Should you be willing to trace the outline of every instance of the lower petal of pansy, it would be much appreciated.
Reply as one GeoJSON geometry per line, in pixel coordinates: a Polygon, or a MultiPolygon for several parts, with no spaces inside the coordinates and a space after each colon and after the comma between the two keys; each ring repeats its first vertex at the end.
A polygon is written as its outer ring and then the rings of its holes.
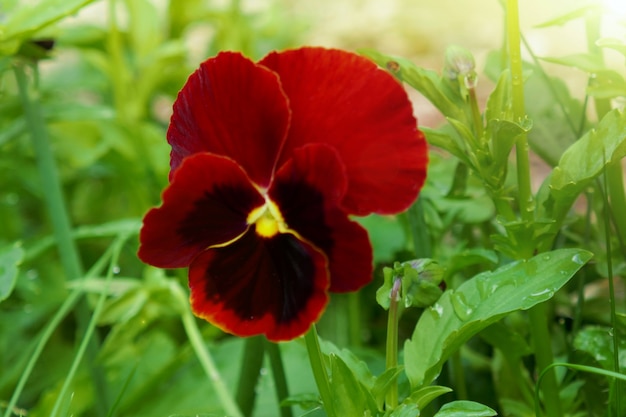
{"type": "Polygon", "coordinates": [[[346,188],[345,171],[336,151],[328,145],[313,144],[294,150],[292,159],[280,168],[268,193],[270,198],[279,208],[288,229],[292,230],[322,251],[328,258],[331,281],[330,292],[344,292],[357,290],[371,281],[373,269],[372,249],[366,230],[356,222],[352,221],[339,205],[346,188]]]}
{"type": "Polygon", "coordinates": [[[192,262],[189,272],[189,283],[191,291],[191,303],[194,313],[227,332],[240,336],[265,334],[268,339],[275,341],[292,339],[305,333],[313,322],[318,319],[327,303],[328,274],[325,256],[309,244],[288,233],[280,233],[268,238],[261,237],[251,228],[244,236],[227,246],[210,249],[202,253],[192,262]]]}
{"type": "Polygon", "coordinates": [[[427,150],[424,135],[419,131],[408,96],[400,84],[389,74],[364,57],[340,50],[309,47],[268,54],[260,63],[279,74],[281,84],[289,99],[292,116],[290,130],[281,155],[280,165],[290,158],[293,150],[307,143],[325,143],[331,145],[338,151],[345,166],[349,182],[342,204],[350,214],[365,215],[370,213],[391,214],[405,210],[415,200],[426,176],[427,150]]]}
{"type": "Polygon", "coordinates": [[[186,158],[176,172],[170,184],[163,193],[163,203],[160,207],[152,209],[146,214],[140,236],[139,258],[145,262],[154,266],[165,268],[187,267],[194,257],[210,246],[226,243],[243,234],[248,229],[247,218],[250,211],[264,204],[264,198],[256,189],[241,167],[230,159],[207,153],[199,153],[186,158]]]}

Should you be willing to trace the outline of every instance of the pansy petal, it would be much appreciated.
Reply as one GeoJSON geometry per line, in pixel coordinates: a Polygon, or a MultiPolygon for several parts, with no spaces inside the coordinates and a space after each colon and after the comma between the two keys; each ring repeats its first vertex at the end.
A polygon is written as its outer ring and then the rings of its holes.
{"type": "Polygon", "coordinates": [[[372,277],[372,249],[366,230],[357,223],[349,219],[347,214],[338,205],[343,195],[346,185],[344,168],[336,151],[331,146],[320,144],[311,144],[295,150],[291,159],[279,169],[274,182],[268,192],[270,199],[276,203],[288,228],[320,249],[328,257],[331,282],[330,290],[336,292],[354,291],[369,283],[372,277]]]}
{"type": "Polygon", "coordinates": [[[327,302],[328,273],[324,255],[310,245],[291,234],[277,234],[270,238],[261,238],[252,229],[238,240],[227,246],[210,249],[198,256],[192,263],[189,271],[190,299],[194,313],[227,332],[240,336],[263,334],[271,341],[290,340],[305,333],[320,316],[327,302]]]}
{"type": "Polygon", "coordinates": [[[164,268],[187,267],[194,257],[209,246],[222,244],[236,238],[245,232],[248,227],[247,216],[253,209],[264,204],[264,198],[256,189],[240,166],[230,159],[207,153],[199,153],[185,159],[175,174],[170,184],[163,193],[163,203],[160,207],[152,209],[146,214],[140,236],[139,258],[149,264],[164,268]]]}
{"type": "Polygon", "coordinates": [[[427,159],[427,149],[423,134],[417,129],[410,102],[402,86],[390,75],[365,58],[345,51],[320,48],[301,48],[278,53],[271,53],[259,63],[278,73],[283,88],[289,99],[292,116],[290,131],[282,153],[279,165],[291,157],[293,150],[307,143],[327,143],[336,148],[346,168],[349,181],[348,190],[342,203],[350,214],[363,215],[371,213],[389,214],[403,211],[414,201],[425,179],[427,159]]]}
{"type": "Polygon", "coordinates": [[[284,141],[289,125],[290,113],[287,100],[274,73],[237,53],[224,52],[200,64],[200,68],[191,75],[175,101],[170,126],[167,133],[168,141],[172,147],[171,156],[171,176],[185,157],[198,152],[209,152],[231,158],[239,163],[254,182],[263,187],[268,185],[281,147],[284,141]]]}

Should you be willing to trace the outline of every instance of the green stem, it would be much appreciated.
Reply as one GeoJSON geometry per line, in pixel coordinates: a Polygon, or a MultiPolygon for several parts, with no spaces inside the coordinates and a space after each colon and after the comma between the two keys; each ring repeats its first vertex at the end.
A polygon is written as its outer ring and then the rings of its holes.
{"type": "Polygon", "coordinates": [[[278,344],[266,341],[265,342],[266,348],[272,369],[272,373],[275,385],[277,398],[279,404],[281,417],[293,417],[293,412],[290,406],[280,407],[280,403],[289,396],[288,387],[280,347],[278,344]]]}
{"type": "Polygon", "coordinates": [[[182,322],[188,338],[206,374],[211,382],[225,413],[230,417],[244,417],[242,413],[227,388],[218,370],[212,357],[206,347],[203,340],[195,318],[189,306],[183,291],[180,286],[176,285],[171,288],[173,292],[179,299],[182,307],[182,322]]]}
{"type": "Polygon", "coordinates": [[[419,197],[414,204],[410,206],[407,212],[407,218],[409,225],[413,246],[414,254],[416,258],[430,258],[432,255],[432,247],[428,231],[428,227],[425,220],[424,215],[423,200],[419,197]]]}
{"type": "Polygon", "coordinates": [[[454,383],[454,387],[456,395],[458,400],[467,400],[469,399],[466,382],[465,381],[465,374],[462,362],[461,354],[461,350],[457,350],[451,357],[452,377],[454,383]]]}
{"type": "MultiPolygon", "coordinates": [[[[27,76],[23,68],[24,64],[19,63],[14,66],[14,71],[18,86],[19,93],[28,127],[30,131],[38,165],[43,194],[52,225],[59,253],[62,266],[68,281],[75,280],[83,276],[83,268],[80,258],[78,249],[72,235],[72,230],[53,153],[49,141],[48,134],[39,103],[36,99],[30,99],[27,76]]],[[[107,412],[107,387],[102,370],[95,365],[100,343],[98,336],[94,334],[88,345],[87,356],[96,390],[102,395],[96,396],[96,410],[98,416],[105,416],[107,412]]],[[[79,335],[84,335],[88,326],[89,308],[85,300],[78,300],[75,313],[79,335]]],[[[34,69],[36,74],[37,68],[35,64],[34,69]]]]}
{"type": "MultiPolygon", "coordinates": [[[[396,276],[390,294],[390,302],[388,316],[386,346],[386,370],[392,369],[398,367],[398,340],[399,294],[402,282],[400,278],[396,276]]],[[[398,387],[397,383],[393,383],[390,388],[386,396],[385,402],[387,411],[395,409],[398,405],[398,387]]]]}
{"type": "Polygon", "coordinates": [[[264,353],[264,341],[262,336],[254,336],[246,339],[244,343],[244,351],[242,361],[242,366],[240,371],[237,391],[236,396],[236,401],[243,415],[247,417],[251,416],[254,408],[256,393],[256,389],[263,361],[264,353]]]}
{"type": "Polygon", "coordinates": [[[336,417],[334,410],[328,373],[324,364],[323,356],[321,350],[315,325],[312,325],[308,332],[304,336],[311,367],[321,398],[324,409],[328,417],[336,417]]]}
{"type": "MultiPolygon", "coordinates": [[[[536,365],[536,369],[542,372],[547,369],[551,369],[551,365],[554,363],[551,344],[551,337],[548,325],[548,312],[547,303],[543,302],[529,310],[530,326],[530,330],[533,343],[536,365]]],[[[562,414],[557,379],[554,370],[545,373],[542,389],[546,412],[549,417],[560,417],[562,414]]]]}
{"type": "MultiPolygon", "coordinates": [[[[518,5],[517,0],[507,0],[506,16],[507,36],[512,86],[512,108],[514,120],[520,123],[526,115],[525,111],[522,61],[520,49],[521,36],[520,35],[518,5]]],[[[519,135],[516,141],[516,151],[518,194],[520,210],[522,219],[530,223],[533,219],[532,198],[530,172],[529,149],[527,135],[524,133],[519,135]]],[[[532,252],[524,255],[528,257],[532,255],[532,252]]]]}
{"type": "Polygon", "coordinates": [[[118,264],[119,256],[122,248],[129,235],[120,236],[111,246],[112,253],[106,278],[105,287],[99,298],[95,307],[82,341],[71,365],[50,415],[52,417],[56,416],[64,400],[80,364],[82,360],[91,338],[94,333],[97,320],[104,306],[108,293],[109,286],[114,274],[115,269],[118,264]]]}
{"type": "MultiPolygon", "coordinates": [[[[608,175],[605,168],[604,177],[605,177],[604,200],[604,217],[607,260],[607,266],[609,290],[610,314],[610,318],[612,330],[613,354],[613,369],[616,373],[620,373],[620,362],[619,360],[620,354],[618,334],[618,324],[616,312],[616,305],[615,290],[613,272],[611,242],[611,232],[609,212],[608,190],[607,179],[608,175]]],[[[614,395],[615,401],[615,408],[619,414],[621,407],[621,384],[620,380],[615,380],[611,390],[614,395]]]]}

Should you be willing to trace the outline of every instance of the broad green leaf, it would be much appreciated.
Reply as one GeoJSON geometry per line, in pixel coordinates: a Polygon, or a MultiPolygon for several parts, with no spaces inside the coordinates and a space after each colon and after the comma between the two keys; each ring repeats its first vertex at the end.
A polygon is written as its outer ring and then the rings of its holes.
{"type": "Polygon", "coordinates": [[[24,251],[19,243],[14,244],[14,245],[0,249],[0,302],[8,298],[13,290],[18,276],[18,268],[24,257],[24,251]]]}
{"type": "Polygon", "coordinates": [[[603,118],[595,129],[590,131],[568,148],[563,154],[558,165],[544,182],[539,190],[537,198],[537,211],[536,218],[552,219],[556,221],[551,225],[551,233],[557,233],[568,211],[578,196],[595,178],[599,176],[607,165],[617,163],[626,156],[626,114],[614,109],[603,118]]]}
{"type": "Polygon", "coordinates": [[[481,331],[480,335],[486,342],[500,350],[507,358],[519,358],[523,356],[529,355],[532,353],[532,349],[523,336],[501,322],[496,322],[481,331]]]}
{"type": "Polygon", "coordinates": [[[405,368],[412,387],[417,388],[430,384],[438,375],[446,359],[472,336],[510,312],[528,309],[539,303],[549,299],[591,258],[592,254],[581,249],[561,249],[539,255],[525,261],[517,261],[504,266],[492,272],[484,272],[463,283],[455,290],[447,290],[435,305],[424,311],[415,328],[411,339],[405,343],[405,368]]]}
{"type": "MultiPolygon", "coordinates": [[[[583,329],[577,333],[574,342],[574,347],[579,351],[585,352],[595,359],[599,363],[601,367],[607,370],[614,370],[613,341],[613,337],[609,328],[597,326],[591,326],[583,329]]],[[[618,346],[618,356],[621,367],[626,364],[626,340],[621,336],[618,346]]]]}
{"type": "Polygon", "coordinates": [[[460,400],[445,404],[435,415],[434,417],[488,417],[497,415],[497,412],[487,406],[476,402],[460,400]]]}
{"type": "Polygon", "coordinates": [[[486,265],[490,268],[494,267],[498,262],[498,257],[495,251],[482,248],[472,248],[461,251],[455,252],[452,256],[446,263],[445,273],[448,278],[457,272],[468,268],[469,267],[479,265],[486,265]]]}
{"type": "Polygon", "coordinates": [[[341,416],[360,416],[369,411],[371,415],[375,415],[377,411],[376,402],[372,395],[361,383],[356,377],[352,371],[343,361],[339,356],[332,354],[329,357],[332,378],[330,382],[333,400],[333,405],[336,415],[341,416]]]}
{"type": "Polygon", "coordinates": [[[22,41],[26,39],[38,31],[66,17],[74,14],[83,7],[92,2],[94,0],[41,0],[36,2],[23,2],[8,10],[3,11],[7,16],[5,23],[0,26],[0,51],[8,55],[15,53],[19,47],[22,41]]]}
{"type": "Polygon", "coordinates": [[[544,75],[530,77],[525,84],[525,106],[529,116],[533,121],[533,128],[528,134],[528,141],[533,151],[552,167],[556,166],[563,152],[578,139],[577,135],[584,110],[581,102],[573,97],[564,81],[555,77],[551,77],[543,72],[542,68],[533,66],[533,73],[544,75]]]}

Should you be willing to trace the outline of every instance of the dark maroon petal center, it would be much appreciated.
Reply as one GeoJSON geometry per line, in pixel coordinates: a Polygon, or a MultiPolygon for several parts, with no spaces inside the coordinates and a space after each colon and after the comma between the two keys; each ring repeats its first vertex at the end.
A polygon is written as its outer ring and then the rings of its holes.
{"type": "Polygon", "coordinates": [[[289,339],[304,333],[319,316],[326,302],[326,291],[328,284],[325,257],[313,247],[290,233],[279,233],[270,238],[259,237],[252,228],[240,238],[229,245],[208,250],[197,258],[190,267],[190,280],[192,307],[199,316],[208,319],[229,332],[243,336],[261,333],[265,333],[269,339],[277,340],[289,339]]]}

